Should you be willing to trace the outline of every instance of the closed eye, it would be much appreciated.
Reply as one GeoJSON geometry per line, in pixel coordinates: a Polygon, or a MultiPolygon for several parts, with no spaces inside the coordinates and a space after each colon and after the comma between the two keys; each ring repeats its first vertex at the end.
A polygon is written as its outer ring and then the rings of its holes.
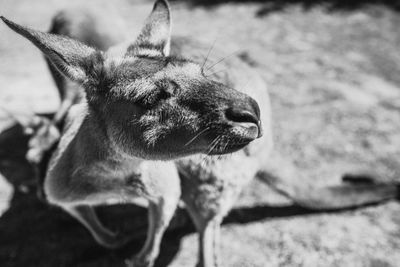
{"type": "Polygon", "coordinates": [[[172,94],[168,91],[161,89],[158,94],[157,96],[157,100],[164,100],[170,98],[172,94]]]}
{"type": "Polygon", "coordinates": [[[169,81],[170,85],[170,90],[174,91],[171,93],[176,94],[180,87],[179,86],[175,81],[171,80],[169,81]]]}
{"type": "Polygon", "coordinates": [[[148,108],[151,108],[155,106],[160,104],[160,102],[167,100],[173,96],[177,93],[179,89],[179,85],[175,82],[170,80],[162,80],[155,83],[155,87],[147,96],[143,98],[143,105],[148,108]]]}
{"type": "Polygon", "coordinates": [[[157,88],[160,90],[159,95],[158,95],[160,99],[164,99],[168,98],[173,95],[174,95],[178,92],[179,88],[179,86],[175,81],[171,80],[162,80],[156,84],[157,88]]]}

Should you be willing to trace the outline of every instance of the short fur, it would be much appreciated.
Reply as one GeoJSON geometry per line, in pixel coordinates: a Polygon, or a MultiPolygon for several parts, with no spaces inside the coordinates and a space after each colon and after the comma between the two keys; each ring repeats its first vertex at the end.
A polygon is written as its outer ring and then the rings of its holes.
{"type": "MultiPolygon", "coordinates": [[[[138,196],[149,200],[149,234],[141,252],[130,260],[133,266],[151,266],[157,256],[162,235],[176,209],[181,194],[179,174],[172,159],[200,153],[205,154],[222,154],[236,151],[261,135],[259,107],[254,99],[222,84],[208,79],[203,73],[200,65],[189,60],[170,55],[170,20],[168,2],[158,0],[155,5],[139,36],[117,55],[100,50],[104,43],[94,43],[94,47],[61,35],[40,32],[21,26],[2,17],[3,21],[12,29],[28,39],[44,53],[59,90],[62,101],[61,107],[52,122],[41,120],[31,141],[32,145],[28,155],[37,149],[47,150],[53,144],[58,142],[50,160],[44,182],[44,191],[48,201],[61,207],[82,223],[99,243],[108,247],[122,246],[130,238],[115,234],[105,228],[97,218],[92,206],[109,203],[111,199],[126,203],[134,201],[138,196]],[[224,147],[210,146],[221,132],[238,142],[224,147]],[[61,139],[53,132],[57,125],[61,130],[61,139]],[[204,133],[203,128],[211,129],[204,133]]],[[[69,34],[68,28],[75,28],[72,21],[59,14],[55,19],[52,28],[53,33],[57,31],[85,41],[88,34],[69,34]],[[67,29],[61,27],[64,22],[67,29]]],[[[36,162],[47,153],[37,154],[36,162]]]]}
{"type": "MultiPolygon", "coordinates": [[[[3,18],[9,26],[35,43],[47,56],[62,99],[61,107],[54,119],[55,124],[65,118],[65,124],[60,141],[50,163],[45,181],[45,191],[49,202],[60,206],[85,225],[99,243],[109,247],[116,247],[124,244],[128,238],[114,234],[102,226],[91,207],[113,199],[128,202],[139,196],[149,199],[149,237],[143,249],[131,262],[135,266],[151,266],[158,253],[159,242],[180,198],[184,201],[200,235],[198,266],[213,267],[218,265],[218,244],[220,223],[231,208],[243,187],[255,176],[259,176],[273,188],[305,207],[320,209],[333,209],[349,207],[391,199],[397,196],[398,191],[395,185],[356,185],[309,189],[299,184],[284,184],[282,178],[297,174],[287,166],[277,169],[274,155],[270,155],[272,148],[272,139],[268,91],[263,81],[255,71],[235,57],[223,61],[227,69],[224,74],[205,77],[201,65],[208,48],[196,42],[183,38],[170,39],[170,15],[167,2],[159,0],[155,5],[142,31],[135,41],[111,47],[122,40],[109,37],[106,46],[91,25],[85,34],[67,31],[75,24],[74,14],[63,12],[57,15],[53,22],[52,33],[66,35],[88,44],[86,36],[93,36],[92,48],[63,37],[41,33],[19,26],[3,18]],[[228,156],[211,157],[206,155],[231,153],[240,150],[228,156]],[[71,82],[59,75],[59,71],[79,84],[71,82]],[[168,160],[175,159],[175,163],[168,161],[153,161],[156,159],[168,160]],[[264,129],[262,137],[260,118],[264,129]]],[[[89,20],[92,26],[94,19],[89,20]]]]}

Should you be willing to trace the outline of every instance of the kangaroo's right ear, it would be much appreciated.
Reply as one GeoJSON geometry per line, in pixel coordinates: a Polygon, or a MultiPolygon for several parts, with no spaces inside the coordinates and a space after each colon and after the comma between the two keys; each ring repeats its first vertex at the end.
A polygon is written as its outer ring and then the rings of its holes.
{"type": "Polygon", "coordinates": [[[128,46],[127,55],[142,56],[168,56],[170,52],[171,26],[171,21],[169,3],[165,0],[157,0],[154,5],[151,14],[148,16],[142,29],[134,44],[129,47],[128,46]]]}
{"type": "Polygon", "coordinates": [[[86,81],[87,77],[87,70],[85,67],[90,56],[97,51],[96,50],[77,41],[61,36],[37,31],[17,24],[1,16],[0,17],[5,23],[8,26],[13,30],[29,40],[44,53],[59,71],[75,82],[82,83],[86,81]]]}

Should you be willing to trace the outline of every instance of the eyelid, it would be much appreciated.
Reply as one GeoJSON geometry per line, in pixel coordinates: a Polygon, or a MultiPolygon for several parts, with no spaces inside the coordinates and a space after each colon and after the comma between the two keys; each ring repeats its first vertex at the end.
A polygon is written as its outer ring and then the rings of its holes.
{"type": "Polygon", "coordinates": [[[174,95],[179,88],[180,88],[179,84],[172,80],[169,81],[170,85],[174,86],[173,87],[173,93],[174,95]]]}
{"type": "Polygon", "coordinates": [[[168,98],[172,95],[171,92],[167,91],[169,90],[163,90],[163,89],[159,91],[158,96],[159,100],[163,99],[167,99],[168,98]]]}
{"type": "Polygon", "coordinates": [[[160,82],[158,86],[160,89],[170,94],[171,95],[173,95],[177,93],[177,89],[179,89],[179,86],[175,81],[171,80],[164,80],[160,82]]]}

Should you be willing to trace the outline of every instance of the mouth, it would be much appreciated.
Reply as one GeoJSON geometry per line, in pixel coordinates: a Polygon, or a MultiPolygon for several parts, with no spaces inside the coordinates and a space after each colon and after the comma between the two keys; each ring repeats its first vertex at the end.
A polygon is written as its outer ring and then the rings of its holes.
{"type": "Polygon", "coordinates": [[[208,136],[208,151],[204,154],[211,155],[218,155],[229,154],[238,151],[242,149],[248,145],[253,141],[261,137],[262,133],[261,127],[257,124],[253,123],[231,123],[228,128],[225,132],[219,135],[212,137],[214,135],[208,136]]]}
{"type": "Polygon", "coordinates": [[[242,123],[236,123],[235,122],[233,130],[234,128],[243,138],[251,140],[249,142],[258,138],[262,137],[263,133],[262,132],[261,123],[258,122],[257,124],[252,122],[246,122],[242,123]]]}
{"type": "Polygon", "coordinates": [[[247,146],[252,140],[248,141],[239,143],[233,143],[223,147],[216,147],[211,150],[208,154],[209,155],[222,155],[232,153],[240,150],[247,146]]]}

